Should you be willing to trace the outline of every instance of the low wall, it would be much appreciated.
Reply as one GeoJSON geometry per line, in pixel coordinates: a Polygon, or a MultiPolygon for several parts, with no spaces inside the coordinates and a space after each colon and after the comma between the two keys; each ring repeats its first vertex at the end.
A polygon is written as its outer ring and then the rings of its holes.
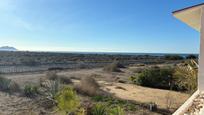
{"type": "MultiPolygon", "coordinates": [[[[191,106],[193,101],[199,94],[200,93],[198,89],[184,104],[171,115],[183,115],[186,110],[191,106]]],[[[202,113],[202,115],[203,115],[203,114],[202,113]]]]}

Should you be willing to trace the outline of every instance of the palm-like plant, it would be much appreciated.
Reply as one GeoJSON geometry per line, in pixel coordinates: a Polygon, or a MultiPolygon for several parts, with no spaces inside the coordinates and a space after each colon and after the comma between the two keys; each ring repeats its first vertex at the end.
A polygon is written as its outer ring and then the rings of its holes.
{"type": "Polygon", "coordinates": [[[65,114],[73,112],[77,110],[77,109],[80,105],[80,101],[76,93],[72,88],[68,87],[64,87],[61,91],[59,91],[55,98],[57,102],[58,107],[61,111],[65,112],[65,114]]]}
{"type": "Polygon", "coordinates": [[[179,88],[184,89],[185,89],[191,92],[191,93],[196,90],[197,86],[197,81],[198,69],[198,65],[196,61],[194,60],[189,60],[185,62],[183,63],[185,64],[181,64],[176,67],[175,72],[176,80],[175,84],[178,85],[179,88]]]}

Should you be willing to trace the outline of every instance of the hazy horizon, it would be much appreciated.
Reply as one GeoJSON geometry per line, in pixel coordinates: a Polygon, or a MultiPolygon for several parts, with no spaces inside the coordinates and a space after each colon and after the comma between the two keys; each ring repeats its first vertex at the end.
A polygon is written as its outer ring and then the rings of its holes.
{"type": "MultiPolygon", "coordinates": [[[[112,51],[105,52],[101,51],[95,52],[97,51],[50,51],[38,50],[40,51],[34,50],[20,50],[16,48],[16,52],[19,52],[17,51],[22,52],[45,52],[46,54],[46,52],[50,53],[48,52],[53,53],[73,53],[88,54],[126,54],[130,55],[128,54],[143,55],[150,54],[154,55],[158,55],[173,54],[186,55],[191,54],[198,55],[198,53],[177,53],[173,52],[169,53],[163,52],[127,52],[129,51],[125,52],[117,51],[116,52],[112,51]]],[[[3,47],[7,47],[7,46],[0,46],[0,48],[3,47]]],[[[0,50],[1,51],[7,51],[5,50],[0,50]]],[[[13,46],[9,46],[8,47],[12,47],[13,46]]],[[[13,48],[15,48],[14,46],[13,48]]]]}

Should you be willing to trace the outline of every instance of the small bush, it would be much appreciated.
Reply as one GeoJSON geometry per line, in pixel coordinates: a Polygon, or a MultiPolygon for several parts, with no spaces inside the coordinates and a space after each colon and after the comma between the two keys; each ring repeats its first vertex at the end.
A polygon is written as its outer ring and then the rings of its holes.
{"type": "Polygon", "coordinates": [[[58,79],[58,75],[57,75],[56,71],[50,71],[46,73],[46,77],[50,80],[54,80],[58,79]]]}
{"type": "Polygon", "coordinates": [[[119,106],[117,106],[109,110],[109,115],[125,115],[124,112],[124,110],[119,106]]]}
{"type": "Polygon", "coordinates": [[[98,94],[99,89],[100,91],[99,87],[99,84],[96,82],[94,78],[90,77],[83,77],[81,80],[79,85],[77,87],[76,85],[76,90],[81,93],[84,94],[91,96],[99,95],[98,94]]]}
{"type": "Polygon", "coordinates": [[[47,79],[55,81],[56,80],[61,80],[59,81],[63,84],[68,84],[72,83],[71,79],[65,76],[56,75],[58,74],[54,71],[51,71],[46,74],[47,78],[47,79]]]}
{"type": "Polygon", "coordinates": [[[96,104],[92,109],[92,115],[108,115],[106,105],[100,104],[96,104]]]}
{"type": "Polygon", "coordinates": [[[20,92],[21,91],[20,87],[16,82],[12,81],[11,80],[9,88],[10,92],[20,92]]]}
{"type": "Polygon", "coordinates": [[[114,62],[109,65],[108,65],[104,67],[104,71],[109,72],[121,72],[120,68],[124,68],[124,66],[120,64],[118,63],[120,62],[115,61],[114,62]]]}
{"type": "Polygon", "coordinates": [[[9,89],[9,85],[10,87],[11,80],[4,77],[0,77],[0,90],[3,91],[8,91],[9,89]]]}
{"type": "Polygon", "coordinates": [[[46,81],[41,81],[41,86],[43,89],[44,87],[46,91],[48,96],[49,97],[53,99],[59,91],[61,88],[60,80],[44,80],[46,81]]]}
{"type": "Polygon", "coordinates": [[[76,94],[74,90],[73,92],[73,89],[68,87],[63,88],[60,92],[59,90],[59,93],[56,95],[55,100],[57,101],[57,105],[59,109],[67,114],[68,113],[75,112],[80,105],[80,103],[79,99],[76,94]]]}
{"type": "Polygon", "coordinates": [[[135,111],[137,110],[139,106],[138,103],[133,102],[125,100],[118,99],[113,97],[107,96],[97,95],[99,96],[93,96],[92,99],[94,102],[101,103],[106,103],[104,104],[108,105],[109,109],[108,107],[109,110],[115,107],[119,106],[123,108],[128,111],[135,111]]]}
{"type": "Polygon", "coordinates": [[[172,68],[161,68],[163,69],[157,68],[150,68],[145,70],[141,73],[135,76],[130,77],[131,80],[136,84],[149,87],[158,88],[166,89],[170,89],[171,85],[170,83],[172,83],[173,77],[173,72],[174,72],[172,68]]]}
{"type": "Polygon", "coordinates": [[[25,85],[24,88],[24,95],[27,97],[35,97],[39,92],[38,87],[37,86],[29,85],[25,85]]]}
{"type": "Polygon", "coordinates": [[[0,75],[0,90],[3,91],[11,93],[14,92],[18,92],[20,89],[19,85],[13,81],[4,77],[1,77],[0,75]]]}
{"type": "Polygon", "coordinates": [[[104,104],[99,103],[95,105],[92,109],[91,112],[92,110],[91,114],[92,112],[92,115],[125,115],[124,112],[123,108],[122,108],[119,106],[113,106],[115,107],[108,106],[104,104]]]}
{"type": "Polygon", "coordinates": [[[177,90],[184,91],[189,91],[187,92],[192,93],[196,91],[197,90],[197,86],[198,82],[197,84],[198,79],[197,81],[198,77],[197,79],[198,73],[198,64],[193,60],[189,61],[186,61],[182,64],[176,66],[174,74],[174,83],[177,87],[176,86],[177,90]]]}

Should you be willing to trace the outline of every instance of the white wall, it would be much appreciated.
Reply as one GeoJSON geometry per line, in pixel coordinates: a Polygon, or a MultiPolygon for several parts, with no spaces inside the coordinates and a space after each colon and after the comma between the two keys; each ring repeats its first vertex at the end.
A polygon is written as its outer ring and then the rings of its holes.
{"type": "Polygon", "coordinates": [[[200,92],[204,91],[204,6],[202,9],[201,22],[200,37],[200,48],[199,63],[198,78],[198,87],[200,91],[200,92]]]}

